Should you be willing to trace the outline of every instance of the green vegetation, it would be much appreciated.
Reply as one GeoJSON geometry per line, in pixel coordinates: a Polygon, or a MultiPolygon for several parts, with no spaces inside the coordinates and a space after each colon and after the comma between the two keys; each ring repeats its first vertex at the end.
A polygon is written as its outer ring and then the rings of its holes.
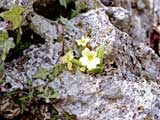
{"type": "Polygon", "coordinates": [[[1,13],[0,16],[6,21],[11,23],[8,24],[12,24],[10,28],[9,29],[13,31],[16,31],[17,35],[17,36],[16,40],[14,40],[14,38],[9,36],[9,34],[7,30],[5,30],[1,31],[0,36],[0,48],[1,52],[0,55],[1,53],[0,60],[0,69],[1,73],[0,77],[1,76],[0,80],[2,81],[2,79],[3,79],[5,75],[4,74],[5,65],[4,61],[5,61],[8,54],[10,50],[14,48],[20,41],[21,37],[20,38],[21,34],[21,24],[23,19],[22,14],[24,10],[24,9],[15,4],[10,10],[6,11],[1,13]],[[15,41],[17,42],[15,43],[14,41],[15,41]]]}
{"type": "Polygon", "coordinates": [[[102,73],[104,69],[104,65],[103,61],[104,57],[104,46],[102,45],[97,48],[97,50],[91,50],[88,46],[87,44],[91,41],[93,40],[88,37],[82,37],[82,39],[78,40],[76,40],[78,46],[81,52],[81,56],[79,58],[75,58],[73,54],[73,50],[68,51],[60,60],[61,60],[61,63],[67,66],[68,70],[72,71],[75,70],[74,67],[79,68],[80,71],[85,72],[96,74],[102,73]]]}
{"type": "MultiPolygon", "coordinates": [[[[31,119],[40,119],[44,118],[43,114],[45,113],[43,112],[49,112],[47,113],[51,114],[51,120],[76,120],[76,116],[74,115],[69,114],[69,113],[64,111],[62,112],[59,111],[53,106],[56,101],[59,100],[60,96],[58,92],[56,91],[55,91],[49,87],[46,87],[45,89],[42,87],[33,88],[31,80],[28,80],[29,88],[30,89],[17,90],[3,94],[1,97],[1,100],[2,98],[5,102],[5,99],[12,101],[12,105],[14,103],[19,110],[20,113],[12,119],[26,119],[26,118],[30,120],[31,119]],[[44,108],[48,111],[43,111],[43,109],[44,108]]],[[[4,106],[5,108],[5,103],[4,106]]],[[[6,114],[5,112],[4,114],[6,114]]],[[[8,106],[8,103],[7,104],[8,106]]]]}
{"type": "Polygon", "coordinates": [[[16,28],[20,27],[21,24],[23,19],[22,14],[24,11],[24,9],[19,6],[15,4],[14,4],[12,8],[9,10],[1,13],[0,15],[5,21],[9,21],[12,22],[13,26],[13,30],[18,29],[16,28]]]}
{"type": "Polygon", "coordinates": [[[0,39],[1,37],[0,42],[1,40],[0,49],[2,49],[1,60],[4,61],[5,61],[6,57],[9,52],[9,50],[15,47],[15,42],[14,44],[13,38],[9,37],[7,31],[4,30],[4,32],[3,30],[1,35],[0,33],[0,39]]]}
{"type": "MultiPolygon", "coordinates": [[[[39,86],[35,87],[33,87],[32,82],[29,78],[27,87],[22,90],[17,90],[10,92],[5,93],[3,97],[11,97],[11,98],[15,103],[19,105],[19,109],[22,116],[25,112],[29,112],[26,110],[29,109],[36,103],[41,102],[47,104],[51,103],[55,101],[60,100],[60,96],[59,92],[53,89],[48,86],[49,82],[53,81],[64,69],[64,67],[71,71],[72,72],[77,70],[76,67],[83,72],[85,72],[97,74],[102,72],[103,70],[103,59],[104,51],[103,46],[100,47],[96,50],[90,50],[87,46],[88,41],[84,37],[79,44],[77,40],[78,47],[81,49],[81,55],[78,59],[73,55],[73,51],[72,50],[67,53],[62,57],[61,57],[59,62],[52,67],[54,68],[50,71],[46,69],[39,66],[37,72],[32,77],[33,79],[37,79],[48,80],[44,86],[44,87],[39,86]],[[91,70],[88,66],[83,64],[85,61],[80,61],[81,57],[87,58],[89,65],[92,60],[98,59],[98,63],[94,64],[97,66],[92,66],[94,63],[91,65],[92,69],[91,70]],[[82,54],[82,53],[85,48],[87,48],[91,54],[83,55],[82,54]]],[[[3,20],[7,22],[8,24],[7,28],[1,31],[0,34],[0,83],[1,85],[4,81],[5,77],[5,63],[7,58],[12,51],[10,51],[16,48],[17,51],[19,51],[27,45],[20,41],[23,33],[23,30],[22,32],[24,26],[22,26],[23,20],[23,16],[24,8],[21,7],[15,4],[14,4],[11,9],[0,13],[0,17],[4,19],[3,20]]],[[[70,14],[69,14],[68,18],[72,18],[80,14],[82,11],[87,9],[85,2],[81,2],[78,0],[75,1],[71,0],[59,0],[60,5],[64,7],[66,9],[70,9],[66,7],[70,2],[74,2],[74,9],[72,9],[70,14]]],[[[75,120],[76,116],[74,115],[70,115],[67,111],[60,115],[54,110],[53,109],[53,114],[52,118],[53,120],[57,120],[60,118],[63,120],[75,120]]],[[[59,20],[65,25],[67,20],[66,18],[58,16],[61,18],[59,20]]],[[[90,40],[90,38],[86,38],[89,40],[90,40]]],[[[29,45],[31,44],[30,42],[29,45]]]]}
{"type": "MultiPolygon", "coordinates": [[[[70,16],[67,17],[72,18],[78,16],[81,12],[86,10],[87,8],[87,7],[86,3],[79,0],[75,0],[74,2],[75,6],[75,8],[73,9],[71,9],[71,13],[70,16]]],[[[66,10],[68,5],[68,4],[72,2],[73,2],[73,0],[59,0],[60,5],[65,7],[66,10]]]]}
{"type": "Polygon", "coordinates": [[[63,65],[61,64],[56,64],[53,68],[53,69],[54,70],[50,71],[44,68],[40,67],[38,69],[37,73],[34,75],[33,76],[34,79],[40,79],[44,80],[48,78],[50,81],[54,80],[55,77],[59,75],[62,71],[63,69],[63,65]]]}
{"type": "Polygon", "coordinates": [[[43,92],[40,94],[38,94],[38,97],[45,99],[45,102],[48,103],[50,102],[50,99],[60,99],[60,95],[56,90],[55,92],[52,88],[48,87],[44,88],[46,89],[40,90],[43,92]]]}
{"type": "Polygon", "coordinates": [[[45,80],[49,74],[50,72],[48,70],[41,67],[39,67],[37,73],[32,77],[36,79],[41,79],[45,80]]]}
{"type": "Polygon", "coordinates": [[[65,6],[63,7],[67,8],[67,4],[71,2],[73,0],[59,0],[61,6],[65,6]]]}
{"type": "Polygon", "coordinates": [[[75,9],[73,11],[72,9],[71,18],[78,16],[82,11],[83,10],[87,9],[87,7],[85,3],[84,2],[80,2],[79,0],[77,1],[75,1],[75,9]]]}

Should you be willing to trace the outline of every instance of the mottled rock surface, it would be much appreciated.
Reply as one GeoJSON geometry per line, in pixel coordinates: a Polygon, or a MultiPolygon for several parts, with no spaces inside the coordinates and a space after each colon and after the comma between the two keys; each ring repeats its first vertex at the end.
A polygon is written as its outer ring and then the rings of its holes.
{"type": "Polygon", "coordinates": [[[16,3],[21,6],[26,6],[24,5],[28,4],[29,0],[1,0],[0,3],[0,7],[4,9],[9,9],[12,5],[16,3]]]}
{"type": "MultiPolygon", "coordinates": [[[[72,19],[67,22],[64,28],[63,37],[66,49],[74,49],[75,40],[79,39],[83,36],[90,36],[93,40],[90,45],[94,49],[100,45],[105,43],[105,69],[103,74],[94,76],[90,74],[85,74],[78,71],[74,74],[68,71],[65,71],[55,78],[55,80],[48,85],[60,92],[62,102],[56,105],[56,108],[63,111],[64,110],[70,113],[77,115],[78,120],[138,120],[149,119],[160,120],[160,91],[159,87],[160,75],[160,57],[149,47],[143,43],[139,44],[124,31],[128,29],[126,23],[130,23],[131,16],[127,10],[118,7],[108,8],[103,7],[95,10],[91,10],[72,19]],[[113,44],[108,48],[109,43],[113,44]]],[[[14,66],[8,70],[6,80],[6,82],[10,82],[12,87],[10,90],[21,88],[22,90],[28,79],[32,79],[34,86],[40,85],[44,85],[46,81],[39,79],[33,79],[32,77],[36,72],[39,66],[51,70],[59,59],[62,49],[62,45],[61,41],[55,41],[52,39],[57,39],[58,35],[53,27],[52,31],[44,32],[46,28],[39,30],[38,34],[44,34],[42,37],[46,38],[46,43],[43,45],[31,46],[29,50],[24,51],[24,55],[26,58],[23,64],[17,66],[16,60],[14,66]]],[[[51,25],[49,20],[44,18],[42,19],[41,23],[35,21],[39,21],[39,16],[35,14],[35,18],[31,20],[37,32],[40,25],[47,24],[47,28],[51,25]]]]}

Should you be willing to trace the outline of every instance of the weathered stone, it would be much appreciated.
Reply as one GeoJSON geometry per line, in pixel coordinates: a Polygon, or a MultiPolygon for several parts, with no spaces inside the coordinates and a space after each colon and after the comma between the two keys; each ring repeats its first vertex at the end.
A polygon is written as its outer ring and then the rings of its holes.
{"type": "Polygon", "coordinates": [[[33,12],[30,12],[27,16],[27,20],[31,21],[30,27],[32,30],[43,38],[45,38],[46,41],[52,41],[57,40],[58,36],[60,36],[60,35],[63,31],[62,26],[56,22],[49,20],[48,20],[42,16],[39,15],[33,12]]]}
{"type": "Polygon", "coordinates": [[[58,89],[61,94],[62,99],[66,100],[63,104],[62,103],[59,109],[63,109],[69,111],[70,111],[78,116],[78,119],[83,120],[89,119],[94,120],[104,120],[111,119],[125,120],[123,119],[129,120],[133,120],[134,119],[139,120],[143,119],[149,112],[152,116],[158,116],[159,118],[159,111],[160,113],[159,107],[155,106],[155,102],[157,103],[159,100],[158,96],[159,92],[158,85],[155,83],[151,82],[150,84],[148,83],[143,79],[139,79],[139,83],[132,81],[125,80],[121,77],[117,75],[111,76],[112,77],[106,76],[92,77],[88,75],[85,75],[79,72],[78,72],[74,75],[68,72],[64,72],[64,73],[60,75],[60,79],[56,79],[54,83],[50,84],[50,86],[55,87],[53,88],[58,89]],[[143,112],[139,113],[139,107],[140,107],[143,106],[144,110],[143,112]],[[69,96],[71,100],[67,103],[67,99],[69,96]]]}
{"type": "MultiPolygon", "coordinates": [[[[83,36],[90,36],[93,40],[91,44],[92,49],[96,49],[100,45],[105,44],[105,60],[108,60],[110,56],[114,57],[112,63],[106,62],[104,74],[95,76],[77,71],[75,74],[65,70],[52,82],[48,85],[58,91],[61,95],[62,102],[56,105],[55,105],[58,109],[67,111],[76,115],[77,115],[78,120],[108,120],[112,119],[117,120],[141,120],[147,118],[160,119],[159,101],[160,102],[159,96],[160,92],[159,88],[160,72],[160,58],[156,55],[152,49],[148,47],[143,43],[139,44],[135,41],[126,33],[116,26],[118,22],[114,24],[111,20],[108,11],[114,11],[112,16],[115,16],[115,21],[122,21],[121,25],[125,28],[126,22],[129,22],[130,17],[127,11],[121,8],[99,8],[101,9],[92,10],[78,16],[70,20],[66,24],[66,28],[63,33],[64,35],[65,48],[74,49],[75,41],[83,36]]],[[[51,29],[45,28],[48,27],[49,20],[36,15],[32,18],[36,19],[41,19],[41,22],[33,24],[39,26],[43,24],[40,32],[36,29],[47,41],[44,45],[34,46],[24,52],[24,56],[27,56],[29,60],[27,60],[23,66],[23,70],[19,71],[14,67],[7,72],[6,82],[10,82],[12,86],[10,90],[19,88],[24,89],[20,82],[27,83],[28,78],[33,81],[33,86],[44,85],[46,81],[38,79],[33,79],[32,77],[36,72],[38,67],[40,66],[51,70],[58,60],[60,56],[59,52],[61,52],[62,44],[57,42],[53,43],[51,39],[57,39],[57,31],[52,32],[55,28],[51,29]],[[22,80],[18,83],[16,80],[22,80]],[[49,30],[49,33],[45,30],[49,30]],[[47,24],[46,26],[43,23],[47,24]]]]}
{"type": "Polygon", "coordinates": [[[0,8],[6,9],[10,9],[11,8],[13,4],[17,3],[18,5],[23,6],[27,5],[30,1],[28,0],[1,0],[0,3],[0,8]]]}
{"type": "MultiPolygon", "coordinates": [[[[24,51],[24,56],[29,58],[28,62],[27,60],[21,67],[24,69],[22,71],[17,69],[19,66],[15,66],[17,67],[13,70],[14,69],[8,70],[8,72],[6,78],[6,82],[11,84],[13,90],[18,88],[22,89],[25,87],[20,83],[23,82],[25,84],[27,84],[28,79],[32,79],[32,76],[37,72],[37,68],[40,66],[49,70],[51,70],[53,67],[58,61],[62,51],[62,43],[58,43],[52,44],[54,43],[47,43],[49,44],[45,44],[39,47],[37,46],[31,46],[29,50],[24,51]]],[[[37,80],[33,81],[34,85],[34,86],[41,85],[45,83],[43,80],[41,80],[35,81],[37,80]]]]}
{"type": "Polygon", "coordinates": [[[120,7],[119,8],[117,7],[113,8],[115,7],[111,8],[108,8],[108,10],[106,10],[106,13],[109,15],[111,23],[121,30],[125,32],[129,32],[128,31],[130,28],[131,18],[130,14],[131,15],[129,11],[120,7]]]}
{"type": "Polygon", "coordinates": [[[2,31],[7,27],[7,23],[3,21],[0,21],[0,31],[2,31]]]}

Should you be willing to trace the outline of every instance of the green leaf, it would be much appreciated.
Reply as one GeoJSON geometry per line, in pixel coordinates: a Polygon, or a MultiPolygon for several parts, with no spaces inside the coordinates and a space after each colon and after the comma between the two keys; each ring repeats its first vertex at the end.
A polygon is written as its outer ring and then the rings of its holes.
{"type": "Polygon", "coordinates": [[[78,60],[73,58],[71,62],[76,65],[82,67],[84,66],[79,62],[81,61],[78,60]]]}
{"type": "Polygon", "coordinates": [[[15,47],[15,42],[14,44],[13,38],[10,38],[4,43],[3,48],[2,56],[1,57],[3,61],[6,59],[7,54],[8,54],[10,49],[15,47]]]}
{"type": "Polygon", "coordinates": [[[5,65],[4,61],[1,61],[0,59],[0,74],[4,72],[5,66],[5,65]]]}
{"type": "Polygon", "coordinates": [[[32,86],[32,80],[30,79],[27,80],[29,86],[32,86]]]}
{"type": "Polygon", "coordinates": [[[77,116],[75,115],[69,114],[68,112],[64,112],[61,116],[63,120],[77,120],[77,116]]]}
{"type": "Polygon", "coordinates": [[[71,18],[78,16],[80,12],[80,10],[73,10],[71,14],[71,18]]]}
{"type": "Polygon", "coordinates": [[[43,93],[38,95],[38,97],[44,98],[47,103],[51,102],[50,101],[50,99],[59,99],[60,98],[60,94],[56,91],[55,91],[51,88],[48,87],[44,89],[43,93]]]}
{"type": "Polygon", "coordinates": [[[8,32],[5,30],[4,29],[0,35],[0,42],[4,42],[4,41],[8,40],[9,36],[8,37],[8,32]]]}
{"type": "Polygon", "coordinates": [[[66,25],[66,24],[68,20],[69,19],[62,17],[64,16],[60,16],[58,19],[58,22],[59,20],[62,24],[66,25]]]}
{"type": "Polygon", "coordinates": [[[15,4],[16,5],[12,5],[14,6],[8,11],[2,12],[0,15],[3,19],[7,21],[11,21],[13,24],[13,28],[15,29],[19,27],[22,21],[22,19],[23,19],[21,14],[23,13],[24,9],[19,6],[15,4]]]}
{"type": "Polygon", "coordinates": [[[4,83],[5,81],[0,79],[0,85],[4,83]]]}
{"type": "Polygon", "coordinates": [[[100,59],[100,64],[104,63],[103,62],[104,56],[104,50],[105,50],[103,45],[99,46],[101,47],[98,47],[97,53],[97,57],[101,58],[100,59]]]}
{"type": "Polygon", "coordinates": [[[23,102],[24,101],[21,101],[20,106],[20,113],[23,114],[24,112],[25,106],[23,102]]]}
{"type": "Polygon", "coordinates": [[[63,64],[56,64],[53,69],[52,73],[49,74],[49,78],[52,80],[54,80],[54,78],[60,74],[63,70],[64,67],[63,64]]]}
{"type": "Polygon", "coordinates": [[[19,44],[21,39],[22,30],[19,26],[19,28],[17,32],[16,40],[16,44],[19,44]]]}
{"type": "Polygon", "coordinates": [[[33,74],[33,78],[37,79],[41,79],[45,80],[47,76],[47,74],[48,76],[50,72],[46,69],[41,67],[39,67],[37,72],[34,76],[33,74]]]}
{"type": "Polygon", "coordinates": [[[86,4],[85,3],[78,0],[78,1],[75,2],[76,5],[76,9],[72,11],[71,18],[75,17],[75,16],[79,15],[82,10],[87,8],[86,4]]]}
{"type": "Polygon", "coordinates": [[[63,7],[67,8],[67,0],[59,0],[61,6],[65,6],[63,7]]]}
{"type": "Polygon", "coordinates": [[[24,11],[24,8],[21,7],[16,4],[14,4],[11,10],[11,12],[17,14],[17,15],[21,15],[24,11]]]}

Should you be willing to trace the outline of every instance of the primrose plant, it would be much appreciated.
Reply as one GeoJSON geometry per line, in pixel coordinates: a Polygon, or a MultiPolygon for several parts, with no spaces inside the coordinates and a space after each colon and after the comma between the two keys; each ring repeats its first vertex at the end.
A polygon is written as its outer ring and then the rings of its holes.
{"type": "Polygon", "coordinates": [[[82,36],[83,37],[79,40],[76,40],[76,43],[80,49],[81,55],[79,58],[75,58],[75,56],[73,54],[73,50],[68,51],[63,57],[62,55],[61,61],[62,63],[67,65],[68,70],[73,70],[73,66],[75,66],[81,70],[82,72],[95,73],[99,73],[103,72],[104,66],[103,62],[104,54],[104,46],[102,45],[98,47],[96,48],[98,49],[92,50],[90,49],[87,44],[92,41],[94,40],[92,39],[91,38],[82,36]]]}

